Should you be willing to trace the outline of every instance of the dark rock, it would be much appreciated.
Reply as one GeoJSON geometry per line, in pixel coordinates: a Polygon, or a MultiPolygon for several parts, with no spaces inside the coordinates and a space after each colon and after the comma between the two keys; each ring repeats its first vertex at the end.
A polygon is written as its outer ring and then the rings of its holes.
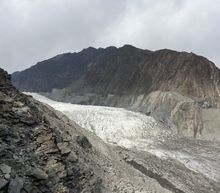
{"type": "Polygon", "coordinates": [[[0,190],[5,187],[8,183],[8,181],[0,177],[0,190]]]}
{"type": "Polygon", "coordinates": [[[3,164],[0,165],[0,170],[2,173],[5,179],[10,179],[11,169],[11,167],[7,165],[3,164]]]}
{"type": "Polygon", "coordinates": [[[38,137],[37,139],[37,143],[40,143],[41,144],[48,141],[52,139],[52,133],[44,135],[38,137]]]}
{"type": "Polygon", "coordinates": [[[58,179],[60,179],[66,177],[67,173],[66,168],[65,170],[65,165],[59,161],[58,161],[54,159],[53,159],[47,162],[46,171],[47,169],[47,171],[50,175],[58,177],[58,179]]]}
{"type": "Polygon", "coordinates": [[[75,163],[79,161],[78,160],[77,155],[73,152],[71,152],[66,159],[67,161],[71,163],[75,163]]]}
{"type": "Polygon", "coordinates": [[[48,177],[47,173],[42,170],[42,169],[39,168],[35,168],[33,169],[29,171],[28,171],[26,175],[31,176],[39,180],[47,180],[48,178],[48,177]]]}
{"type": "Polygon", "coordinates": [[[11,172],[11,167],[5,164],[1,164],[0,167],[1,172],[4,174],[10,174],[11,172]]]}
{"type": "Polygon", "coordinates": [[[34,124],[35,124],[35,120],[33,118],[27,117],[21,117],[20,120],[20,122],[24,123],[30,126],[34,124]]]}
{"type": "Polygon", "coordinates": [[[9,185],[8,189],[8,193],[20,193],[22,188],[23,188],[23,179],[20,177],[16,177],[15,179],[11,179],[9,185]]]}
{"type": "Polygon", "coordinates": [[[31,193],[33,189],[33,185],[29,183],[25,183],[23,188],[25,192],[30,193],[31,193]]]}
{"type": "Polygon", "coordinates": [[[66,155],[70,153],[71,151],[71,150],[68,146],[70,145],[66,142],[62,143],[59,143],[57,144],[58,148],[61,152],[62,155],[66,155]]]}
{"type": "Polygon", "coordinates": [[[91,148],[93,146],[91,144],[85,136],[77,136],[77,139],[76,140],[79,145],[84,148],[87,149],[91,148]]]}

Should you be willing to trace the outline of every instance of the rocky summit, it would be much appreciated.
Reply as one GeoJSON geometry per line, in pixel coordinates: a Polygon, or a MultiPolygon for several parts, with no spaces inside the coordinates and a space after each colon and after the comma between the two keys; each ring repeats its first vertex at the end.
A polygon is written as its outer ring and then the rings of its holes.
{"type": "Polygon", "coordinates": [[[106,144],[96,135],[82,128],[73,121],[69,120],[65,115],[44,104],[37,101],[30,96],[21,93],[11,84],[9,75],[4,71],[0,69],[0,193],[76,193],[80,192],[89,193],[109,193],[113,192],[118,193],[132,193],[136,192],[141,193],[207,193],[217,193],[220,191],[218,170],[219,162],[219,143],[195,140],[177,137],[169,138],[158,143],[158,151],[153,154],[148,151],[140,149],[126,149],[113,144],[106,144]],[[159,151],[163,148],[164,155],[173,155],[168,158],[159,156],[159,151]],[[198,170],[190,169],[190,164],[196,166],[201,164],[202,168],[197,166],[198,170]],[[178,160],[174,155],[178,155],[178,160]],[[191,155],[196,156],[190,158],[191,155]]]}
{"type": "Polygon", "coordinates": [[[209,60],[193,53],[181,52],[165,49],[156,51],[152,51],[136,48],[130,45],[126,45],[120,48],[110,47],[105,49],[101,48],[97,49],[90,47],[78,53],[68,53],[59,55],[47,60],[38,63],[34,66],[21,72],[17,72],[12,75],[13,84],[21,91],[37,92],[57,101],[68,102],[76,104],[101,105],[108,106],[121,107],[141,112],[152,116],[170,127],[174,127],[178,130],[180,135],[211,140],[213,139],[218,140],[215,136],[220,136],[220,132],[218,128],[213,128],[210,123],[212,119],[215,125],[220,124],[220,122],[212,118],[215,117],[216,108],[220,107],[220,70],[209,60]],[[203,113],[207,114],[205,109],[209,109],[208,125],[203,113]],[[213,133],[208,136],[207,133],[213,133]]]}

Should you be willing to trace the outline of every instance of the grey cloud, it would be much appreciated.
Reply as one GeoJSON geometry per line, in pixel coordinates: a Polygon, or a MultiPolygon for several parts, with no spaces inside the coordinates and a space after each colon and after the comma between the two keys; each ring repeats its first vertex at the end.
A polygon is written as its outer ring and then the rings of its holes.
{"type": "Polygon", "coordinates": [[[209,58],[209,59],[220,65],[220,57],[218,53],[220,46],[218,43],[220,39],[220,4],[218,0],[211,1],[207,0],[124,0],[61,0],[0,0],[0,22],[1,26],[0,35],[0,66],[10,72],[23,69],[35,64],[37,62],[63,52],[70,52],[79,51],[87,46],[104,47],[112,45],[119,46],[129,43],[142,48],[156,50],[156,49],[167,48],[178,50],[192,51],[209,58]]]}

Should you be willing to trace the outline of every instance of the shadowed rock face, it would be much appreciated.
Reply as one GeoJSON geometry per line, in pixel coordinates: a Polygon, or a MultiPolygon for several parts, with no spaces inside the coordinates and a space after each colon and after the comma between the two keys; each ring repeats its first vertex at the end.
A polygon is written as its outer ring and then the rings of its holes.
{"type": "Polygon", "coordinates": [[[105,96],[110,94],[115,95],[133,95],[137,96],[143,94],[145,95],[157,90],[166,91],[173,91],[194,99],[207,102],[211,106],[219,106],[220,102],[218,97],[220,92],[220,72],[213,63],[203,57],[190,53],[167,50],[151,51],[139,49],[128,45],[120,48],[111,47],[104,49],[89,48],[77,53],[71,53],[60,55],[45,61],[39,63],[29,69],[22,72],[17,72],[12,75],[14,85],[22,91],[41,92],[50,92],[54,89],[66,89],[66,94],[79,93],[93,93],[97,95],[105,96]]]}

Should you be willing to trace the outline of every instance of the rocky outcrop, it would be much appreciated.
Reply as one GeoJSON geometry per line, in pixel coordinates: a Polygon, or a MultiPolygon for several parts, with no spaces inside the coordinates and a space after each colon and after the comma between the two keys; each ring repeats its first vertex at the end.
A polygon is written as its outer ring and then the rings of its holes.
{"type": "Polygon", "coordinates": [[[1,85],[0,96],[0,165],[1,192],[17,193],[24,192],[67,192],[74,187],[76,193],[84,189],[92,192],[96,185],[98,188],[99,178],[100,177],[92,175],[92,170],[85,166],[85,163],[80,163],[82,160],[84,155],[83,151],[92,151],[92,148],[88,149],[81,147],[76,141],[76,139],[82,135],[73,126],[71,135],[66,128],[66,124],[55,112],[20,93],[10,84],[7,73],[1,70],[0,74],[1,85]],[[65,154],[59,149],[58,144],[67,143],[74,153],[79,152],[79,154],[76,159],[71,152],[65,152],[65,154]],[[86,187],[79,182],[86,178],[94,182],[86,187]],[[76,164],[70,167],[68,165],[73,162],[76,164]],[[67,184],[74,179],[75,183],[67,184]],[[74,139],[75,137],[75,144],[71,145],[72,141],[74,144],[74,139]]]}

